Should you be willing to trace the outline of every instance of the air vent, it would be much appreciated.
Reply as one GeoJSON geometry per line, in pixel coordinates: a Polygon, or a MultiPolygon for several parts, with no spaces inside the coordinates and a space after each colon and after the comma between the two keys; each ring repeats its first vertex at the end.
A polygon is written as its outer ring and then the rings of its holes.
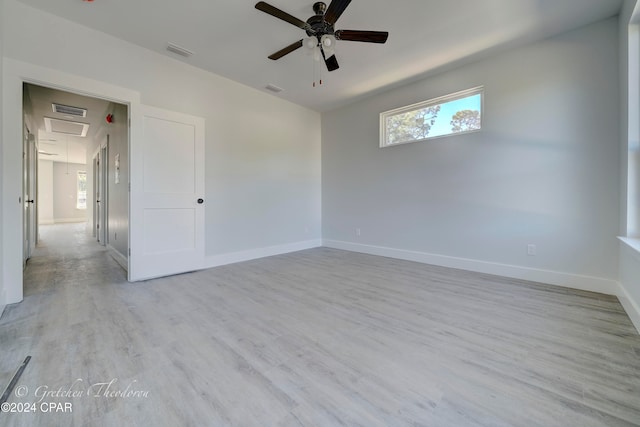
{"type": "Polygon", "coordinates": [[[191,56],[195,53],[172,43],[168,43],[167,48],[167,50],[176,54],[180,55],[184,57],[189,57],[191,56]]]}
{"type": "Polygon", "coordinates": [[[283,91],[283,88],[281,88],[272,84],[268,84],[265,88],[270,91],[275,93],[279,93],[279,92],[283,91]]]}
{"type": "Polygon", "coordinates": [[[46,131],[52,133],[57,133],[76,136],[82,137],[86,137],[89,129],[89,124],[85,123],[77,122],[66,120],[62,120],[53,118],[45,117],[44,119],[46,131]]]}
{"type": "Polygon", "coordinates": [[[87,113],[87,109],[83,108],[70,106],[54,103],[52,103],[52,108],[53,112],[68,115],[80,117],[86,117],[87,113]]]}

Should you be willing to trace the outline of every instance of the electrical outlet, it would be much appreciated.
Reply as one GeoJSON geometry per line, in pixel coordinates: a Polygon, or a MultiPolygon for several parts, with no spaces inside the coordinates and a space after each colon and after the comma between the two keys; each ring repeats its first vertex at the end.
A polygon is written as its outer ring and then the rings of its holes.
{"type": "Polygon", "coordinates": [[[356,236],[359,237],[361,236],[361,230],[360,228],[356,228],[355,231],[356,236]]]}
{"type": "Polygon", "coordinates": [[[535,256],[537,253],[537,248],[535,244],[528,244],[527,247],[527,255],[531,256],[535,256]]]}

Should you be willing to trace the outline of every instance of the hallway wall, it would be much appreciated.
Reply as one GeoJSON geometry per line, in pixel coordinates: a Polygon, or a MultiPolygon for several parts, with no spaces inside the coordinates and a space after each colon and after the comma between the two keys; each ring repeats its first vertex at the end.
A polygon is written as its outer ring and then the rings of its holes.
{"type": "MultiPolygon", "coordinates": [[[[108,124],[105,120],[101,125],[96,137],[87,147],[87,163],[90,167],[91,173],[93,168],[93,158],[100,147],[106,144],[108,139],[109,148],[108,161],[108,227],[107,244],[126,259],[128,255],[129,197],[128,187],[129,179],[128,115],[127,106],[111,102],[105,114],[112,114],[113,122],[108,124]],[[119,163],[118,181],[116,184],[116,155],[119,163]]],[[[93,209],[93,194],[94,176],[89,176],[89,206],[88,213],[90,222],[92,221],[93,209]]]]}
{"type": "Polygon", "coordinates": [[[87,166],[83,164],[78,164],[70,163],[67,168],[66,163],[43,160],[39,160],[38,165],[38,220],[39,224],[47,224],[71,222],[85,222],[87,219],[87,210],[76,209],[77,193],[77,171],[87,171],[87,166]]]}
{"type": "Polygon", "coordinates": [[[127,114],[127,107],[120,104],[113,104],[111,112],[114,118],[114,122],[109,125],[110,129],[108,166],[109,174],[108,179],[109,195],[108,244],[126,258],[128,251],[129,203],[128,197],[129,165],[127,114]],[[116,182],[116,157],[118,161],[118,182],[116,182]]]}
{"type": "Polygon", "coordinates": [[[87,171],[87,165],[71,163],[53,162],[53,169],[52,181],[53,191],[53,214],[54,222],[58,223],[69,222],[85,222],[87,219],[87,213],[86,209],[77,209],[77,175],[78,171],[87,171]]]}

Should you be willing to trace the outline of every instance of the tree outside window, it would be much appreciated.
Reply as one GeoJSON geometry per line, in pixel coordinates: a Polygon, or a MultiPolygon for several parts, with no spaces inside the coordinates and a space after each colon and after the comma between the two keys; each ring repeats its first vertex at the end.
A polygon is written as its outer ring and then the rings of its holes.
{"type": "Polygon", "coordinates": [[[483,87],[478,87],[381,113],[380,117],[381,133],[380,147],[384,147],[413,142],[423,141],[427,139],[481,130],[482,124],[482,107],[483,87]]]}

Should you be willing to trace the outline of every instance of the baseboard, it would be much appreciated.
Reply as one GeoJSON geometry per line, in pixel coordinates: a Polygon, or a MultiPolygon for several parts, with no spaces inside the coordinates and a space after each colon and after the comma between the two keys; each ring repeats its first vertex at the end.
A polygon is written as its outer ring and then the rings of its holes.
{"type": "Polygon", "coordinates": [[[120,266],[126,271],[128,271],[128,259],[122,254],[112,246],[110,244],[106,244],[107,248],[109,251],[109,253],[120,266]]]}
{"type": "Polygon", "coordinates": [[[206,257],[204,268],[210,268],[246,261],[303,250],[314,248],[322,246],[322,241],[318,239],[297,242],[242,251],[210,256],[206,257]]]}
{"type": "Polygon", "coordinates": [[[537,269],[512,265],[462,258],[453,257],[435,254],[384,247],[332,240],[323,240],[323,246],[332,248],[393,258],[458,269],[542,283],[617,296],[620,287],[617,281],[610,279],[537,269]]]}
{"type": "Polygon", "coordinates": [[[626,312],[628,316],[638,332],[640,334],[640,307],[631,297],[623,285],[619,283],[619,291],[617,295],[619,300],[626,312]]]}
{"type": "Polygon", "coordinates": [[[621,242],[622,242],[619,255],[620,259],[620,282],[618,298],[638,332],[640,333],[640,301],[637,297],[638,293],[629,291],[631,288],[636,289],[640,288],[640,239],[620,237],[621,242]]]}

